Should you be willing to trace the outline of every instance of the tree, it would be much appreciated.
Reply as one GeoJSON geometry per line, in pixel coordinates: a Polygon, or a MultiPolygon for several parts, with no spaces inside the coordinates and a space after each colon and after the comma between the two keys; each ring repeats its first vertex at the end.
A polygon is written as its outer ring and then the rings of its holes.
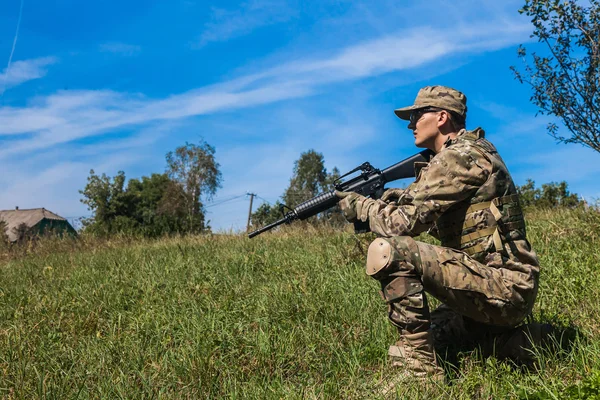
{"type": "Polygon", "coordinates": [[[113,178],[108,177],[105,173],[100,176],[95,174],[94,170],[91,170],[84,190],[79,191],[84,197],[80,201],[88,206],[88,207],[94,214],[93,218],[82,220],[85,229],[89,228],[96,233],[108,234],[120,230],[125,229],[129,230],[134,228],[134,221],[128,221],[123,218],[132,214],[134,206],[131,197],[126,192],[124,187],[125,181],[125,175],[123,171],[119,171],[117,175],[113,178]]]}
{"type": "Polygon", "coordinates": [[[134,207],[133,211],[129,217],[135,220],[139,225],[139,231],[145,235],[154,237],[171,233],[188,233],[187,225],[186,210],[184,204],[180,200],[183,196],[181,192],[181,187],[170,180],[166,173],[162,174],[153,173],[150,177],[143,176],[141,180],[135,179],[131,179],[128,183],[127,192],[131,197],[134,203],[134,207]]]}
{"type": "Polygon", "coordinates": [[[559,206],[573,208],[584,204],[577,194],[568,192],[568,184],[564,181],[558,183],[554,182],[543,184],[541,188],[535,188],[535,182],[529,178],[523,186],[517,186],[517,192],[519,195],[521,204],[524,208],[531,206],[541,208],[551,208],[559,206]]]}
{"type": "MultiPolygon", "coordinates": [[[[316,196],[321,193],[334,189],[334,181],[339,178],[340,174],[338,169],[334,167],[331,174],[328,173],[324,165],[324,156],[312,149],[300,154],[300,158],[294,163],[293,175],[287,188],[281,198],[286,206],[293,208],[299,204],[316,196]]],[[[251,216],[251,224],[254,229],[264,226],[282,218],[281,204],[278,200],[274,205],[262,204],[251,216]]],[[[340,210],[337,206],[322,213],[317,217],[310,218],[308,222],[317,223],[326,223],[340,226],[346,222],[340,210]]]]}
{"type": "Polygon", "coordinates": [[[182,197],[180,186],[171,181],[166,174],[153,174],[149,177],[129,180],[126,188],[124,188],[125,174],[121,171],[113,178],[104,175],[98,177],[92,169],[85,189],[79,192],[85,197],[81,200],[94,213],[94,217],[83,221],[85,230],[99,235],[111,235],[116,233],[137,234],[149,237],[155,237],[166,234],[191,232],[188,224],[187,213],[183,203],[176,201],[182,197]]]}
{"type": "Polygon", "coordinates": [[[312,198],[324,191],[328,183],[327,178],[328,178],[326,169],[324,165],[324,158],[322,154],[311,149],[306,152],[302,153],[300,157],[294,164],[293,174],[288,187],[282,196],[284,203],[288,206],[293,208],[302,202],[312,198]]]}
{"type": "Polygon", "coordinates": [[[170,152],[166,154],[167,167],[166,172],[169,178],[181,187],[182,191],[175,191],[174,195],[180,194],[182,196],[177,200],[182,202],[186,210],[190,231],[201,231],[207,228],[204,219],[204,208],[202,202],[203,198],[210,200],[221,185],[222,176],[219,170],[219,165],[214,157],[215,149],[207,143],[203,141],[198,145],[187,143],[183,146],[176,148],[174,152],[170,152]]]}
{"type": "Polygon", "coordinates": [[[99,176],[91,169],[85,188],[79,192],[84,196],[81,200],[94,213],[94,217],[83,221],[84,228],[88,231],[103,235],[110,235],[116,233],[136,234],[153,237],[175,233],[196,233],[208,229],[201,200],[203,196],[210,199],[220,185],[221,175],[214,157],[214,148],[204,142],[199,145],[187,144],[167,154],[167,171],[161,175],[155,173],[148,177],[144,176],[139,179],[130,179],[125,187],[126,177],[122,170],[112,179],[105,174],[99,176]]]}
{"type": "MultiPolygon", "coordinates": [[[[328,173],[326,168],[323,154],[311,149],[300,154],[300,157],[294,164],[293,174],[288,187],[284,192],[282,199],[285,205],[293,208],[299,204],[316,196],[321,193],[329,191],[334,189],[334,181],[339,178],[340,174],[338,169],[334,166],[332,173],[328,173]]],[[[317,218],[311,218],[310,222],[325,222],[339,225],[345,221],[338,206],[324,212],[317,218]]],[[[275,211],[274,207],[271,211],[271,215],[281,215],[279,209],[279,205],[275,211]]]]}
{"type": "Polygon", "coordinates": [[[264,203],[256,209],[256,211],[251,214],[251,225],[254,230],[274,222],[282,218],[282,214],[280,210],[282,205],[278,200],[274,205],[270,205],[266,203],[264,203]]]}
{"type": "Polygon", "coordinates": [[[535,183],[532,179],[527,179],[526,183],[521,186],[516,185],[517,192],[519,196],[520,202],[523,207],[531,206],[535,204],[537,198],[539,198],[539,189],[535,189],[535,183]]]}
{"type": "Polygon", "coordinates": [[[530,101],[539,108],[539,114],[551,114],[559,117],[570,132],[570,138],[560,135],[556,124],[550,123],[547,128],[550,135],[560,142],[582,144],[600,152],[600,44],[600,0],[589,0],[589,6],[578,4],[576,0],[525,0],[525,5],[519,12],[530,17],[534,28],[532,36],[547,47],[548,54],[540,56],[533,51],[529,60],[524,46],[519,46],[518,53],[525,65],[524,71],[519,71],[514,65],[511,69],[519,82],[528,84],[534,89],[530,101]]]}

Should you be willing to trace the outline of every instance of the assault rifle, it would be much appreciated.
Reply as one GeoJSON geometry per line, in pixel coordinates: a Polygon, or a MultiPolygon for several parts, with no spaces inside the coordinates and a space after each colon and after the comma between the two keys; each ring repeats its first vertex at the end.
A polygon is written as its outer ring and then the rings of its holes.
{"type": "MultiPolygon", "coordinates": [[[[427,162],[434,153],[430,150],[424,150],[383,170],[376,169],[368,161],[338,178],[334,183],[335,190],[353,192],[376,199],[381,197],[384,191],[384,185],[389,182],[404,178],[415,177],[415,162],[427,162]],[[358,171],[362,171],[358,175],[343,182],[341,179],[358,171]]],[[[284,205],[282,209],[283,217],[277,221],[250,233],[249,239],[285,223],[290,223],[296,220],[304,220],[328,209],[336,205],[340,200],[332,189],[300,204],[293,209],[284,205]],[[284,208],[289,210],[286,214],[284,208]]],[[[356,232],[368,232],[368,227],[355,223],[356,232]]]]}

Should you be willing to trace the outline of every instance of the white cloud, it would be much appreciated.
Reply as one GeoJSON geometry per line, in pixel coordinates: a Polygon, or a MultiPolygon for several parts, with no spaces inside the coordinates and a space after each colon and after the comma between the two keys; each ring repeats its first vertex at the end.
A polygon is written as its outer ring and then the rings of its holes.
{"type": "Polygon", "coordinates": [[[22,209],[39,208],[43,207],[66,217],[88,214],[84,205],[79,202],[78,190],[82,188],[81,184],[85,185],[85,179],[90,169],[89,164],[79,162],[63,161],[34,171],[20,169],[21,165],[10,166],[4,165],[2,169],[11,175],[3,178],[3,189],[0,195],[0,203],[3,209],[9,209],[17,206],[22,209]]]}
{"type": "Polygon", "coordinates": [[[129,148],[123,150],[114,148],[109,152],[102,154],[88,154],[88,158],[80,157],[81,161],[74,161],[64,160],[66,156],[65,152],[59,157],[48,155],[35,156],[12,163],[2,163],[2,168],[5,173],[0,181],[4,189],[0,194],[0,204],[3,209],[18,206],[23,209],[44,207],[65,217],[83,216],[89,214],[87,207],[78,201],[81,197],[78,191],[84,188],[89,171],[93,169],[99,173],[106,173],[111,177],[119,170],[124,169],[142,161],[145,156],[143,151],[144,147],[140,146],[133,149],[129,148]],[[49,165],[43,165],[42,161],[48,161],[49,165]]]}
{"type": "MultiPolygon", "coordinates": [[[[11,208],[18,205],[21,209],[44,207],[65,217],[84,216],[89,215],[89,211],[80,201],[79,190],[84,189],[90,169],[94,169],[99,174],[105,173],[113,177],[118,171],[131,168],[144,163],[156,164],[152,151],[155,143],[179,128],[179,124],[161,123],[154,127],[136,131],[135,135],[120,139],[104,140],[100,143],[74,144],[39,152],[22,155],[16,155],[0,161],[0,166],[4,172],[0,177],[0,184],[4,188],[0,195],[0,208],[11,208]]],[[[135,177],[128,174],[128,178],[135,177]]]]}
{"type": "Polygon", "coordinates": [[[451,54],[476,52],[494,49],[516,43],[522,36],[522,31],[513,24],[496,24],[483,31],[471,26],[463,31],[457,29],[450,33],[429,28],[414,29],[353,45],[323,59],[286,63],[258,74],[247,75],[237,79],[161,99],[147,99],[141,96],[107,91],[62,91],[48,97],[36,99],[35,105],[24,108],[0,108],[0,135],[30,133],[34,136],[8,144],[1,152],[0,156],[13,153],[47,148],[51,146],[132,126],[163,120],[173,120],[254,106],[311,95],[325,85],[414,68],[429,64],[451,54]]]}
{"type": "Polygon", "coordinates": [[[55,63],[59,60],[55,57],[44,57],[28,60],[16,61],[11,64],[8,70],[5,68],[0,75],[0,95],[7,89],[31,80],[42,78],[46,75],[47,71],[46,67],[55,63]]]}

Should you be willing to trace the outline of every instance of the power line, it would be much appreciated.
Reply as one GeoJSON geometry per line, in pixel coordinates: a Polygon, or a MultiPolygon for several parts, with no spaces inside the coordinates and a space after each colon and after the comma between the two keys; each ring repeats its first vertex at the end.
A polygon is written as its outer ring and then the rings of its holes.
{"type": "Polygon", "coordinates": [[[246,196],[245,192],[244,194],[243,194],[226,199],[223,200],[219,202],[215,202],[211,203],[210,204],[205,206],[205,208],[208,208],[220,205],[224,203],[246,196]]]}
{"type": "Polygon", "coordinates": [[[272,204],[272,203],[262,197],[255,194],[255,198],[256,196],[257,198],[262,200],[267,203],[267,204],[271,206],[272,204]]]}

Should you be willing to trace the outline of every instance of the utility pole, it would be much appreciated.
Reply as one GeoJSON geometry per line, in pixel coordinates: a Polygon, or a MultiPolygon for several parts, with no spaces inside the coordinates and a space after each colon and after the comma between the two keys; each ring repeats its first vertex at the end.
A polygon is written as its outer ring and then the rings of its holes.
{"type": "Polygon", "coordinates": [[[248,214],[247,227],[247,231],[251,230],[250,229],[251,216],[252,212],[253,199],[256,194],[252,193],[248,193],[246,194],[250,196],[250,202],[248,214]]]}

